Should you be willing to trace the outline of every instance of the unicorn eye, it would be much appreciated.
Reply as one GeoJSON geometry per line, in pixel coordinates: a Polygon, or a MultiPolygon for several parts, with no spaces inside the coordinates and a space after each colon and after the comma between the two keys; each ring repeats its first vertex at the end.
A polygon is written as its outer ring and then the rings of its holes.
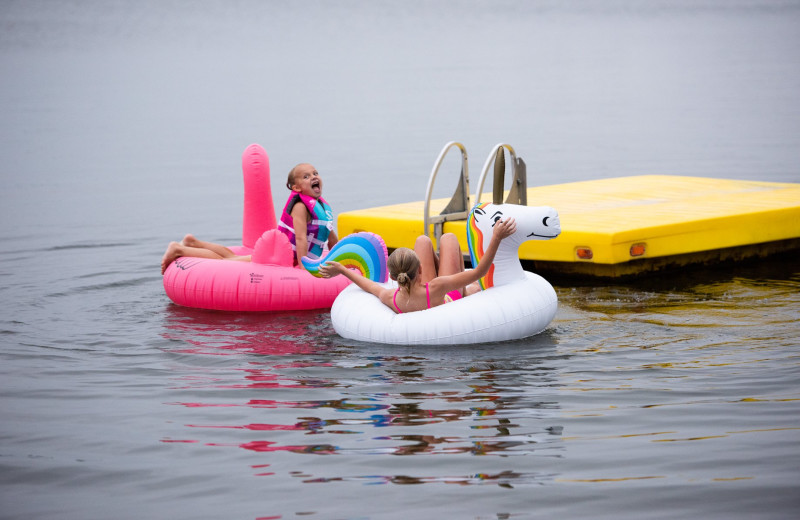
{"type": "Polygon", "coordinates": [[[501,220],[503,215],[502,212],[497,211],[493,214],[491,218],[492,222],[492,228],[499,221],[501,220]]]}

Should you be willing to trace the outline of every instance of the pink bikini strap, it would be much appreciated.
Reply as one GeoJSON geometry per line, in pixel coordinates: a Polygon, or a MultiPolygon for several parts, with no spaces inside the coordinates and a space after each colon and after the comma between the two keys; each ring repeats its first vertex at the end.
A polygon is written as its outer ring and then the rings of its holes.
{"type": "Polygon", "coordinates": [[[396,302],[396,298],[398,293],[400,289],[398,287],[394,293],[393,299],[393,303],[398,313],[402,313],[402,312],[399,308],[396,302]]]}
{"type": "Polygon", "coordinates": [[[429,309],[431,308],[430,301],[430,297],[429,292],[428,283],[425,284],[426,290],[427,308],[429,309]]]}

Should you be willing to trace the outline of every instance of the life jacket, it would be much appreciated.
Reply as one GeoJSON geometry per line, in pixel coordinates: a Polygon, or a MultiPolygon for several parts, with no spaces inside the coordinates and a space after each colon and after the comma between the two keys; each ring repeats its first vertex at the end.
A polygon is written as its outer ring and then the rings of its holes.
{"type": "Polygon", "coordinates": [[[311,214],[311,219],[307,225],[308,252],[307,256],[312,259],[320,259],[327,243],[328,237],[333,228],[333,220],[332,209],[322,197],[318,199],[296,192],[292,192],[289,197],[281,215],[278,229],[287,236],[295,253],[293,262],[297,265],[296,250],[296,240],[291,212],[296,203],[302,202],[311,214]]]}

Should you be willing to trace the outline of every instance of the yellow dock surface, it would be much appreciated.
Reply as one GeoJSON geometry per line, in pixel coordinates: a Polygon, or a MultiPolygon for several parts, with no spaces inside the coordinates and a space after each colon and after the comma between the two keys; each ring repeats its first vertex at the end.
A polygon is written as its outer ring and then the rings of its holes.
{"type": "MultiPolygon", "coordinates": [[[[559,213],[563,233],[557,238],[547,241],[528,241],[519,249],[520,259],[533,262],[539,268],[570,273],[614,277],[661,269],[666,266],[763,256],[784,250],[800,248],[800,184],[657,175],[649,175],[586,181],[527,188],[528,206],[552,205],[559,213]]],[[[338,218],[339,237],[358,231],[371,231],[382,236],[390,250],[399,247],[412,247],[417,236],[423,233],[424,201],[420,201],[341,213],[338,218]]],[[[444,232],[452,232],[458,237],[463,250],[467,252],[466,225],[464,221],[444,223],[444,232]]],[[[431,200],[431,215],[438,215],[448,203],[448,199],[431,200]]],[[[483,193],[481,202],[491,201],[492,193],[483,193]]]]}

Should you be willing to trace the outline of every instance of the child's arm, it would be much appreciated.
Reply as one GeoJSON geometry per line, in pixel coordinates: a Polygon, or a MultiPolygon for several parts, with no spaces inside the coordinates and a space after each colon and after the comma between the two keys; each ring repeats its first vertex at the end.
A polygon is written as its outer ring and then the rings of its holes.
{"type": "Polygon", "coordinates": [[[495,224],[491,240],[483,256],[478,264],[474,269],[465,271],[451,275],[438,277],[431,282],[433,286],[438,285],[443,288],[445,293],[468,285],[478,280],[487,274],[492,264],[501,241],[511,235],[516,231],[516,223],[513,218],[509,218],[504,221],[499,221],[495,224]]]}
{"type": "Polygon", "coordinates": [[[338,244],[338,237],[335,231],[331,229],[329,234],[328,241],[328,247],[329,249],[336,245],[337,242],[338,244]]]}
{"type": "Polygon", "coordinates": [[[308,211],[304,204],[298,203],[293,206],[291,213],[295,235],[296,255],[296,262],[298,266],[302,266],[301,259],[308,254],[308,238],[307,234],[308,216],[308,211]]]}
{"type": "Polygon", "coordinates": [[[381,299],[382,293],[387,290],[377,283],[364,277],[357,272],[347,268],[335,261],[326,261],[319,266],[319,273],[325,278],[329,278],[341,274],[350,280],[363,290],[381,299]]]}

